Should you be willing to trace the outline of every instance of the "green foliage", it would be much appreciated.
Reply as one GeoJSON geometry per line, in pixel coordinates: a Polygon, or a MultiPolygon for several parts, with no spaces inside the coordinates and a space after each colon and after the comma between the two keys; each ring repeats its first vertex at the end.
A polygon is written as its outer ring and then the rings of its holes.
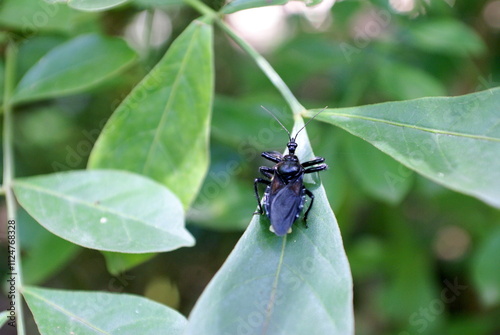
{"type": "MultiPolygon", "coordinates": [[[[500,157],[491,153],[500,152],[500,128],[492,126],[500,122],[498,107],[500,103],[500,89],[496,88],[486,91],[454,98],[425,98],[409,101],[388,103],[352,108],[328,110],[318,116],[318,119],[337,125],[367,141],[405,165],[432,180],[448,187],[476,197],[496,207],[500,207],[500,157]]],[[[407,172],[399,171],[399,177],[406,178],[407,172]]],[[[386,170],[387,176],[392,171],[386,170]]]]}
{"type": "Polygon", "coordinates": [[[89,168],[119,168],[139,173],[150,177],[164,184],[176,194],[187,208],[194,199],[203,180],[208,166],[208,138],[213,89],[212,48],[212,26],[195,20],[172,45],[164,57],[142,82],[138,84],[117,109],[105,127],[92,152],[89,162],[89,168]]]}
{"type": "Polygon", "coordinates": [[[63,172],[49,175],[17,179],[14,184],[14,190],[19,203],[46,229],[67,240],[82,246],[100,250],[120,252],[141,253],[173,250],[182,246],[194,245],[194,240],[184,227],[184,217],[181,203],[168,189],[142,176],[120,171],[104,170],[83,171],[63,172]],[[133,238],[141,235],[141,239],[133,238]],[[148,240],[147,245],[142,239],[148,240]]]}
{"type": "Polygon", "coordinates": [[[60,332],[67,333],[98,334],[110,334],[114,333],[125,334],[159,334],[178,335],[182,334],[186,324],[186,319],[176,311],[164,306],[141,297],[125,294],[118,294],[99,292],[68,291],[36,288],[27,286],[23,288],[23,294],[37,323],[41,335],[48,335],[60,332]]]}
{"type": "Polygon", "coordinates": [[[12,99],[14,103],[36,100],[53,97],[57,97],[73,93],[77,93],[95,85],[121,71],[136,59],[135,52],[128,48],[124,41],[119,39],[106,38],[98,35],[92,34],[77,37],[53,49],[42,58],[26,73],[17,86],[12,99]],[[74,49],[83,51],[76,54],[74,49]]]}
{"type": "MultiPolygon", "coordinates": [[[[282,5],[289,1],[243,0],[210,3],[217,11],[198,0],[5,0],[0,6],[0,48],[5,56],[0,62],[3,133],[3,188],[9,220],[16,219],[17,237],[15,256],[23,270],[16,283],[18,334],[37,334],[21,305],[21,292],[41,334],[67,333],[90,334],[320,334],[365,335],[394,334],[496,334],[500,296],[498,259],[500,208],[500,97],[497,35],[486,19],[488,12],[485,2],[416,2],[411,12],[398,12],[389,1],[338,1],[321,15],[283,12],[282,22],[286,32],[273,46],[251,45],[226,22],[225,15],[246,9],[282,5]],[[258,161],[261,151],[284,150],[288,135],[260,106],[270,108],[293,134],[322,107],[328,106],[297,138],[300,161],[319,155],[325,157],[329,170],[305,177],[305,186],[316,195],[307,230],[299,218],[291,234],[281,239],[270,232],[267,216],[251,215],[256,207],[252,183],[264,161],[258,161]],[[171,298],[157,304],[148,288],[157,276],[171,279],[171,298]],[[29,285],[59,287],[54,290],[29,285]],[[17,210],[12,190],[21,208],[17,210]]],[[[279,31],[272,28],[253,42],[279,31]]],[[[308,7],[320,1],[303,1],[308,7]]]]}

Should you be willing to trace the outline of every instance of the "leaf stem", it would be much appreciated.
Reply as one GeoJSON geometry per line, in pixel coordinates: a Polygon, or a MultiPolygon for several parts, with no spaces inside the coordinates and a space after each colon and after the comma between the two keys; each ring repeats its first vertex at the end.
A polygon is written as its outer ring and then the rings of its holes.
{"type": "Polygon", "coordinates": [[[296,98],[283,80],[265,58],[260,54],[249,44],[242,38],[230,27],[224,22],[218,13],[198,0],[184,0],[184,2],[190,5],[204,15],[206,15],[214,19],[217,25],[231,37],[244,51],[250,55],[275,87],[279,91],[290,107],[294,115],[301,115],[305,109],[296,98]]]}
{"type": "MultiPolygon", "coordinates": [[[[14,86],[17,48],[13,43],[9,43],[6,50],[3,106],[4,114],[3,145],[4,161],[3,184],[3,189],[5,193],[7,212],[7,220],[16,222],[16,211],[17,207],[12,188],[12,183],[14,176],[13,141],[13,125],[12,106],[11,99],[14,86]]],[[[21,256],[21,250],[18,232],[14,236],[14,245],[8,245],[14,248],[14,259],[13,270],[10,271],[13,277],[17,277],[15,281],[15,292],[14,299],[16,310],[16,319],[17,335],[25,335],[23,307],[21,295],[22,283],[21,256]]],[[[14,226],[17,232],[17,222],[14,226]]]]}

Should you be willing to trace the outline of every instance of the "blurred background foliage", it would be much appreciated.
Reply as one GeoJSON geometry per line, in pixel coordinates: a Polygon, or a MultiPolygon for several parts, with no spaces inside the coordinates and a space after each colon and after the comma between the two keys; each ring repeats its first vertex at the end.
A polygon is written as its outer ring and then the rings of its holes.
{"type": "MultiPolygon", "coordinates": [[[[412,172],[368,144],[339,129],[313,121],[308,130],[315,153],[325,157],[330,167],[321,177],[339,222],[353,275],[357,334],[417,334],[490,335],[499,333],[500,301],[500,212],[473,198],[450,191],[412,172]]],[[[500,1],[410,0],[335,1],[329,0],[316,7],[305,8],[294,2],[285,6],[267,7],[228,15],[227,20],[269,60],[306,108],[343,107],[430,96],[467,94],[497,86],[500,81],[500,1]]],[[[223,262],[250,220],[256,206],[252,184],[260,165],[266,164],[260,157],[261,150],[284,150],[288,137],[259,105],[263,105],[277,113],[287,126],[291,127],[291,114],[279,94],[253,62],[220,31],[216,29],[215,40],[216,95],[213,109],[210,170],[198,197],[188,214],[189,228],[197,239],[196,247],[143,258],[131,259],[129,264],[107,264],[99,252],[81,248],[56,237],[37,224],[25,213],[20,214],[26,284],[36,283],[51,287],[138,293],[167,304],[187,315],[204,287],[223,262]],[[124,272],[119,270],[143,262],[145,258],[150,260],[124,272]]],[[[90,151],[104,124],[118,104],[154,65],[176,37],[199,14],[179,1],[136,0],[110,11],[95,13],[78,12],[64,5],[55,5],[36,0],[4,0],[0,5],[0,49],[12,38],[19,42],[18,79],[48,51],[73,37],[90,32],[124,37],[140,56],[139,60],[125,72],[80,94],[21,105],[15,113],[15,149],[17,177],[85,168],[90,151]]],[[[217,10],[223,5],[221,0],[207,4],[217,10]]],[[[7,302],[2,296],[0,310],[7,302]]],[[[2,59],[0,66],[2,79],[4,67],[2,59]]]]}

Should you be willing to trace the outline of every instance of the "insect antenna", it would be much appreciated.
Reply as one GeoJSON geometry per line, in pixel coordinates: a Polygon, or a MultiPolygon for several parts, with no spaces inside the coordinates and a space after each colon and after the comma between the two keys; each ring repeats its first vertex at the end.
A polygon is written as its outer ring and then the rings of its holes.
{"type": "Polygon", "coordinates": [[[280,121],[272,112],[265,107],[261,105],[261,107],[271,115],[273,116],[273,117],[281,126],[287,133],[289,137],[289,141],[290,140],[292,139],[291,134],[288,130],[280,121]]]}
{"type": "Polygon", "coordinates": [[[324,111],[327,107],[326,105],[323,109],[318,112],[310,119],[305,123],[303,127],[299,129],[295,135],[294,139],[296,139],[299,133],[318,115],[324,111]]]}

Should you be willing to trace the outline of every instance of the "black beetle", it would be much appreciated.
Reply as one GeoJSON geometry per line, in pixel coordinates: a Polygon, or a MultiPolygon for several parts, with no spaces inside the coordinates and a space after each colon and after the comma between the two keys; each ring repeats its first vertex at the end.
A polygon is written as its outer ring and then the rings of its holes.
{"type": "Polygon", "coordinates": [[[304,222],[307,229],[307,216],[312,207],[314,200],[314,194],[303,185],[303,175],[324,170],[329,167],[325,164],[321,164],[326,160],[322,157],[317,157],[307,162],[301,163],[295,153],[297,146],[296,139],[301,130],[303,130],[311,120],[324,110],[320,111],[312,118],[292,137],[290,133],[278,119],[268,110],[262,106],[266,111],[272,115],[288,134],[289,138],[288,146],[288,155],[283,155],[278,151],[263,152],[261,156],[277,164],[272,167],[263,166],[259,168],[260,172],[266,177],[270,179],[256,178],[254,181],[254,188],[259,210],[253,214],[263,214],[263,211],[258,190],[258,183],[265,184],[266,188],[263,199],[265,212],[271,223],[270,230],[279,236],[283,236],[291,232],[291,226],[299,216],[305,204],[305,195],[309,196],[311,200],[310,204],[304,215],[304,222]]]}

